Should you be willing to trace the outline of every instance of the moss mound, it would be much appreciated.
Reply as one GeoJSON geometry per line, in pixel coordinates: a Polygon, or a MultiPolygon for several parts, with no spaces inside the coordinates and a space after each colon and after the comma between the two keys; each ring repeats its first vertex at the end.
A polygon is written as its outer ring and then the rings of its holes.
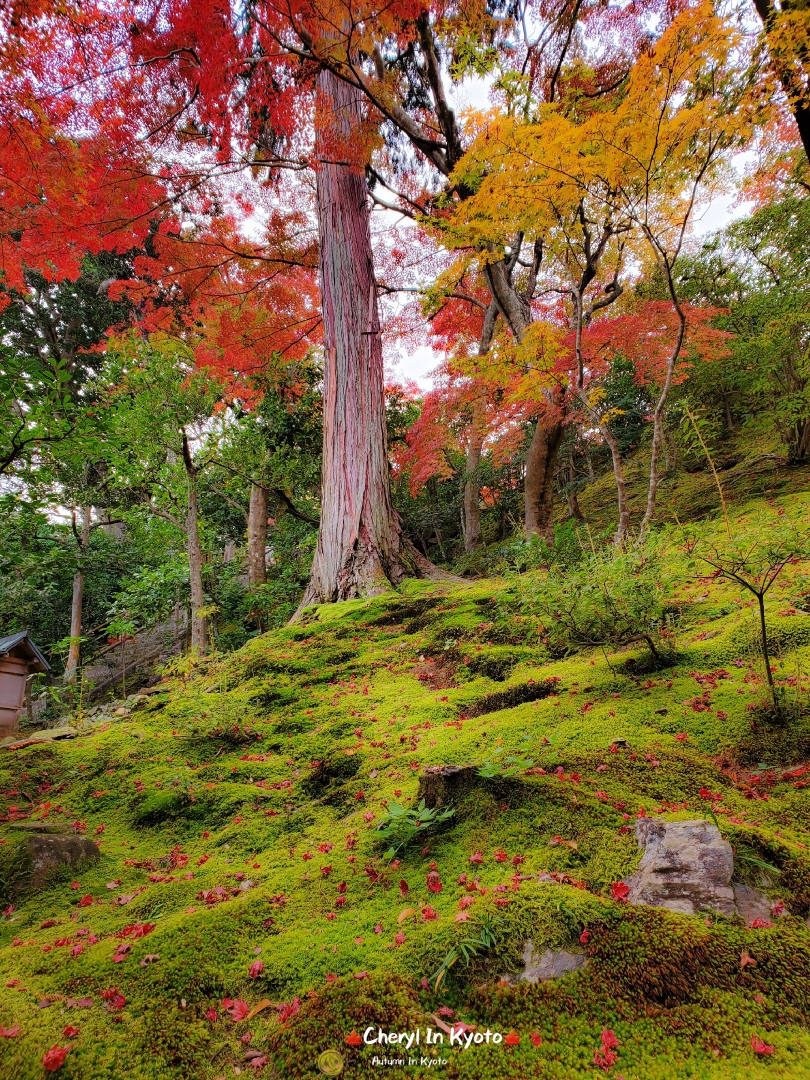
{"type": "Polygon", "coordinates": [[[512,581],[443,585],[410,583],[399,594],[309,611],[303,624],[258,637],[238,652],[201,661],[162,684],[166,692],[130,701],[130,715],[76,719],[78,738],[54,745],[32,745],[0,756],[1,1025],[0,1076],[41,1080],[44,1050],[70,1044],[61,1075],[79,1080],[218,1078],[251,1071],[283,1079],[318,1075],[318,1054],[337,1049],[350,1077],[380,1076],[379,1058],[404,1057],[407,1076],[594,1078],[602,1030],[616,1033],[618,1062],[610,1074],[638,1080],[810,1077],[810,803],[810,730],[802,704],[810,646],[803,615],[790,614],[791,573],[769,599],[777,680],[797,701],[797,716],[780,726],[763,717],[764,678],[750,632],[750,614],[733,590],[713,579],[682,579],[671,600],[678,617],[672,667],[643,671],[641,650],[549,657],[512,581]],[[747,928],[739,921],[628,907],[613,892],[640,860],[632,826],[638,815],[715,820],[734,849],[737,880],[763,890],[775,907],[770,927],[747,928]],[[101,861],[26,893],[21,823],[42,829],[57,825],[97,841],[101,861]],[[449,765],[463,778],[437,802],[454,806],[453,818],[404,842],[392,864],[377,825],[391,802],[414,809],[430,778],[449,765]],[[526,939],[540,949],[588,951],[590,964],[554,983],[509,985],[503,977],[519,971],[526,939]],[[419,1048],[351,1040],[367,1031],[422,1032],[419,1048]],[[484,1041],[450,1046],[449,1025],[460,1020],[484,1041]]]}

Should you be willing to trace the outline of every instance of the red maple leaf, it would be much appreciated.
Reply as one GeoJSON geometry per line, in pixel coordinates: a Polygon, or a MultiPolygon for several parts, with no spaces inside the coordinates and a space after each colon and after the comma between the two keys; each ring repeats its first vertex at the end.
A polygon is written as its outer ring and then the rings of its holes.
{"type": "Polygon", "coordinates": [[[60,1047],[56,1045],[47,1050],[42,1059],[42,1064],[45,1070],[53,1072],[61,1068],[70,1047],[60,1047]]]}
{"type": "Polygon", "coordinates": [[[244,1019],[250,1011],[250,1007],[243,999],[236,999],[224,998],[222,1002],[222,1006],[231,1017],[234,1022],[238,1022],[244,1019]]]}
{"type": "Polygon", "coordinates": [[[362,1045],[362,1039],[354,1029],[345,1039],[346,1044],[352,1046],[357,1046],[362,1045]]]}
{"type": "Polygon", "coordinates": [[[438,872],[434,870],[428,873],[426,877],[426,882],[430,891],[439,894],[442,890],[442,883],[438,872]]]}
{"type": "Polygon", "coordinates": [[[510,1046],[517,1046],[520,1042],[520,1036],[516,1034],[515,1030],[511,1030],[504,1038],[504,1044],[510,1046]]]}
{"type": "Polygon", "coordinates": [[[766,1043],[759,1037],[755,1034],[752,1034],[751,1041],[752,1048],[756,1054],[763,1055],[769,1055],[774,1053],[774,1047],[766,1043]]]}

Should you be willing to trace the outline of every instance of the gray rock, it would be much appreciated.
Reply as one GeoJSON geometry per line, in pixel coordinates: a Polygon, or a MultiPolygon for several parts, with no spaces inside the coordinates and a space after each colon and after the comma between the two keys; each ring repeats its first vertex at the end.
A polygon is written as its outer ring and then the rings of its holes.
{"type": "Polygon", "coordinates": [[[637,839],[644,852],[638,871],[625,882],[630,886],[627,902],[667,908],[672,911],[687,914],[710,910],[730,916],[736,913],[734,892],[730,884],[733,871],[733,856],[731,846],[722,837],[717,827],[705,821],[687,821],[669,822],[643,818],[636,821],[637,839]]]}
{"type": "Polygon", "coordinates": [[[625,882],[631,888],[627,898],[629,903],[661,907],[684,914],[694,914],[700,911],[715,911],[727,916],[739,915],[749,926],[758,918],[772,920],[771,901],[758,890],[742,884],[730,885],[734,869],[732,849],[716,826],[705,821],[665,822],[644,818],[636,822],[637,839],[644,852],[638,871],[625,882]]]}
{"type": "Polygon", "coordinates": [[[733,889],[737,913],[743,918],[747,925],[751,926],[754,921],[759,918],[772,922],[771,903],[760,891],[746,885],[738,884],[733,889]]]}
{"type": "Polygon", "coordinates": [[[536,956],[533,940],[529,939],[525,942],[523,953],[524,969],[520,972],[505,976],[505,980],[513,985],[523,981],[534,984],[560,978],[569,973],[582,969],[590,962],[586,954],[547,950],[536,956]]]}
{"type": "Polygon", "coordinates": [[[35,834],[27,837],[26,842],[32,865],[32,872],[23,886],[38,888],[43,886],[46,882],[49,871],[56,867],[64,865],[75,867],[86,861],[97,862],[100,858],[98,848],[90,839],[77,835],[43,835],[35,834]]]}

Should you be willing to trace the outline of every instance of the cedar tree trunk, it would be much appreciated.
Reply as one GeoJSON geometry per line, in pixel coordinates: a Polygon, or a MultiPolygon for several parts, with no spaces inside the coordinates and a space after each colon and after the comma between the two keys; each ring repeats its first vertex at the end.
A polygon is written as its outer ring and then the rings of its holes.
{"type": "Polygon", "coordinates": [[[433,576],[436,572],[402,535],[402,526],[391,500],[387,443],[382,349],[370,233],[370,211],[363,167],[351,161],[362,133],[362,94],[324,69],[319,76],[318,93],[322,127],[316,152],[318,158],[317,189],[324,349],[322,497],[318,542],[308,586],[300,607],[381,593],[410,575],[433,576]]]}
{"type": "Polygon", "coordinates": [[[82,518],[81,531],[79,537],[79,568],[74,576],[72,595],[70,630],[70,644],[63,679],[66,684],[74,683],[77,675],[80,657],[80,640],[82,628],[83,590],[84,585],[83,558],[89,546],[89,541],[92,511],[91,507],[87,506],[82,509],[82,518]]]}
{"type": "Polygon", "coordinates": [[[268,489],[263,486],[255,483],[251,485],[248,519],[247,537],[248,553],[248,583],[251,588],[264,584],[266,580],[266,549],[268,506],[268,489]]]}

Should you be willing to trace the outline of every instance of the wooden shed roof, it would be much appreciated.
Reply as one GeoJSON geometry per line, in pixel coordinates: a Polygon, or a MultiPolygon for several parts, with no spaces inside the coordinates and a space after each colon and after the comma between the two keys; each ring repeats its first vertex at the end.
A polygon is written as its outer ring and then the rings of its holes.
{"type": "Polygon", "coordinates": [[[33,641],[28,630],[24,630],[10,635],[0,637],[0,657],[8,654],[14,650],[19,650],[28,660],[33,662],[30,666],[39,671],[51,671],[50,665],[43,654],[33,641]]]}

